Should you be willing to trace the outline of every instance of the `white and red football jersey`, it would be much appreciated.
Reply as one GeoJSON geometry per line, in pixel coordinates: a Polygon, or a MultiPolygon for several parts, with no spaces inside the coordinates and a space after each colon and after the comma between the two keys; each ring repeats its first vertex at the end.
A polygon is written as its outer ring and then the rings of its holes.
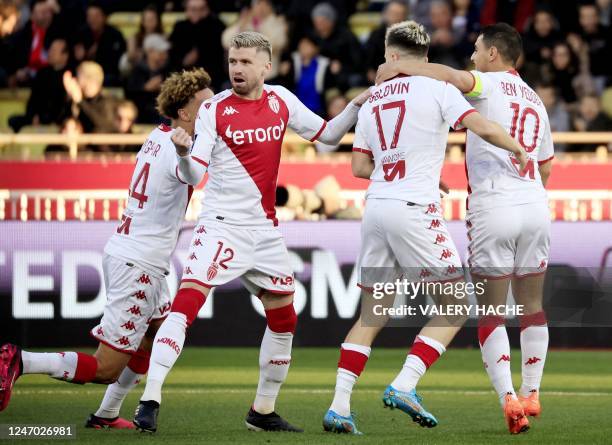
{"type": "Polygon", "coordinates": [[[506,72],[489,72],[485,73],[473,71],[474,85],[472,91],[466,94],[473,106],[485,117],[500,124],[525,150],[530,158],[527,168],[523,171],[519,171],[518,161],[507,151],[485,141],[468,130],[466,146],[466,163],[470,194],[467,207],[472,211],[500,206],[517,205],[546,200],[546,192],[543,186],[537,165],[550,161],[554,157],[554,152],[550,126],[546,110],[540,98],[520,77],[515,70],[506,72]]]}
{"type": "Polygon", "coordinates": [[[375,164],[366,198],[398,199],[425,205],[439,202],[439,183],[441,171],[445,156],[449,127],[458,128],[465,116],[474,110],[457,88],[447,83],[421,76],[401,76],[383,83],[374,89],[370,98],[360,109],[353,150],[371,154],[375,164]]]}
{"type": "Polygon", "coordinates": [[[208,179],[205,187],[200,222],[218,221],[234,225],[259,228],[276,226],[278,222],[276,218],[275,207],[276,188],[283,136],[288,126],[305,139],[314,141],[326,127],[326,122],[311,111],[284,87],[264,85],[264,90],[260,99],[250,100],[238,97],[230,90],[225,90],[202,104],[199,112],[195,129],[195,138],[191,153],[192,159],[208,167],[208,179]]]}
{"type": "Polygon", "coordinates": [[[163,273],[168,272],[171,255],[176,246],[180,229],[193,188],[180,180],[177,175],[177,162],[175,146],[171,140],[172,128],[162,124],[152,131],[137,155],[137,161],[131,181],[127,205],[123,213],[121,222],[107,243],[104,250],[108,255],[134,263],[144,268],[163,273]]]}

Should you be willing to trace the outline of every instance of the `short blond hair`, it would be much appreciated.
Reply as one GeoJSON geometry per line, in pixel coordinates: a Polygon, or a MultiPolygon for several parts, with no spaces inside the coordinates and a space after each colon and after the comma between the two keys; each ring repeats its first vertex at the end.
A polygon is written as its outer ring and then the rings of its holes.
{"type": "Polygon", "coordinates": [[[426,57],[430,43],[430,38],[423,25],[411,20],[398,23],[389,27],[386,33],[385,44],[392,47],[409,54],[413,56],[426,57]]]}
{"type": "Polygon", "coordinates": [[[162,115],[168,118],[174,119],[178,119],[178,110],[186,106],[189,101],[200,91],[210,87],[211,83],[211,77],[203,68],[196,68],[189,70],[184,70],[181,72],[176,72],[172,74],[162,83],[160,92],[156,99],[157,105],[157,111],[162,115]]]}
{"type": "Polygon", "coordinates": [[[82,73],[86,77],[96,80],[101,84],[103,83],[104,79],[104,71],[102,67],[97,63],[93,61],[84,61],[78,65],[77,70],[77,76],[82,73]]]}
{"type": "Polygon", "coordinates": [[[230,48],[256,48],[256,52],[262,51],[267,52],[271,61],[272,55],[272,47],[271,43],[267,37],[260,33],[251,31],[245,31],[236,35],[231,39],[230,48]]]}

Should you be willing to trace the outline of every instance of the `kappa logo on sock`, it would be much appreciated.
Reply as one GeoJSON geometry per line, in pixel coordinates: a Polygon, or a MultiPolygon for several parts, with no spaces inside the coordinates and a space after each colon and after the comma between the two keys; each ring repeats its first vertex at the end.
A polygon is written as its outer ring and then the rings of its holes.
{"type": "Polygon", "coordinates": [[[181,349],[178,345],[175,340],[172,339],[167,337],[157,339],[157,343],[161,343],[166,345],[173,349],[176,353],[178,355],[180,354],[181,350],[181,349]]]}
{"type": "Polygon", "coordinates": [[[276,360],[272,359],[267,363],[269,364],[281,366],[284,365],[290,365],[291,360],[290,359],[284,360],[276,360]]]}
{"type": "Polygon", "coordinates": [[[502,361],[506,361],[510,362],[510,356],[508,355],[503,354],[497,361],[497,363],[500,363],[502,361]]]}
{"type": "Polygon", "coordinates": [[[541,361],[541,359],[535,356],[534,357],[530,357],[525,363],[525,365],[533,365],[540,361],[541,361]]]}

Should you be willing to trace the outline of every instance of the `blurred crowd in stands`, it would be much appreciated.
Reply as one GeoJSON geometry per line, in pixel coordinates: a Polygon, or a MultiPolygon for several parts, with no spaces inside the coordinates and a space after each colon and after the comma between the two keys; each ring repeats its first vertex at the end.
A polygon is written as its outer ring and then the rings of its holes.
{"type": "MultiPolygon", "coordinates": [[[[61,131],[78,131],[100,133],[131,133],[135,124],[155,124],[162,120],[155,109],[155,98],[165,77],[172,71],[197,66],[203,67],[211,74],[215,91],[228,87],[225,58],[231,36],[243,30],[257,30],[271,39],[274,51],[274,67],[267,82],[285,85],[316,113],[328,118],[333,117],[362,88],[372,84],[378,65],[384,61],[384,39],[386,26],[411,18],[424,24],[430,33],[432,42],[428,60],[460,68],[469,68],[473,45],[481,26],[501,21],[508,22],[523,34],[525,54],[519,72],[542,98],[548,110],[553,131],[612,131],[612,65],[611,0],[584,1],[576,0],[384,0],[375,1],[327,0],[190,0],[182,1],[100,0],[0,0],[0,87],[31,89],[25,113],[10,116],[9,125],[16,133],[26,126],[56,124],[61,131]],[[108,21],[111,14],[131,10],[139,27],[133,35],[125,35],[108,21]],[[365,13],[380,20],[364,32],[355,33],[355,13],[365,13]],[[162,17],[184,11],[184,16],[165,28],[162,17]],[[220,12],[234,12],[235,21],[226,24],[219,16],[220,12]]],[[[558,146],[557,150],[590,150],[591,146],[558,146]]],[[[319,151],[333,151],[336,147],[317,145],[319,151]]],[[[113,150],[130,150],[134,147],[112,147],[113,150]]]]}

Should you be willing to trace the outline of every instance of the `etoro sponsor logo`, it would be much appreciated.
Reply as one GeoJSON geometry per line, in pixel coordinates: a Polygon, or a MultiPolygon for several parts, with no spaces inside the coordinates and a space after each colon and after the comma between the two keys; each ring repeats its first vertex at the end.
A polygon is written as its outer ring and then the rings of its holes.
{"type": "Polygon", "coordinates": [[[264,128],[260,128],[241,130],[232,130],[230,125],[228,125],[225,134],[226,138],[231,139],[235,145],[242,145],[246,143],[278,141],[282,139],[285,127],[284,120],[280,119],[280,125],[271,126],[264,128]]]}

